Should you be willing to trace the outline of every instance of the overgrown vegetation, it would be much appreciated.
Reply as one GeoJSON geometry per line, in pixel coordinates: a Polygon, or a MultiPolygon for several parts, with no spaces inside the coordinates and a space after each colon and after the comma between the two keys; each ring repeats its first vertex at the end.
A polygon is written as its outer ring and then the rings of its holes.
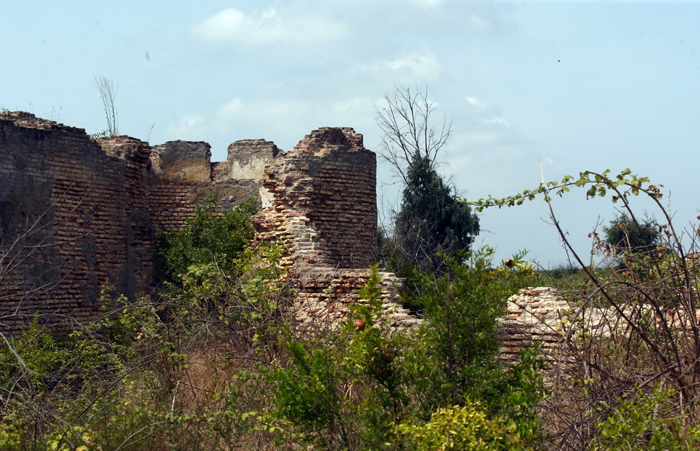
{"type": "Polygon", "coordinates": [[[493,269],[489,252],[470,255],[467,264],[449,261],[454,273],[437,278],[425,276],[425,293],[420,300],[425,308],[426,324],[411,334],[391,334],[382,315],[376,271],[361,293],[368,303],[353,306],[353,314],[342,333],[288,342],[291,359],[286,367],[279,366],[274,374],[278,388],[274,413],[286,427],[280,426],[283,435],[296,443],[311,444],[313,448],[331,450],[436,449],[469,439],[465,436],[452,438],[445,423],[447,415],[456,429],[463,432],[491,426],[483,437],[490,445],[475,449],[532,449],[541,439],[535,406],[546,396],[541,374],[541,362],[533,358],[535,350],[525,350],[520,361],[510,366],[499,359],[498,318],[504,314],[504,299],[530,276],[531,269],[524,263],[512,268],[501,266],[493,269]],[[475,414],[481,424],[477,425],[471,422],[475,414]],[[438,443],[439,447],[427,447],[427,443],[438,443]]]}
{"type": "Polygon", "coordinates": [[[278,266],[281,248],[251,244],[250,205],[243,205],[230,212],[216,212],[213,203],[201,207],[180,232],[164,235],[160,241],[161,288],[156,299],[131,303],[105,289],[100,318],[66,335],[55,335],[35,323],[14,338],[7,337],[0,356],[1,416],[0,449],[34,450],[307,449],[432,449],[450,442],[459,447],[478,436],[480,449],[535,449],[542,438],[535,408],[544,397],[541,364],[528,349],[520,362],[510,366],[498,359],[498,318],[504,313],[504,299],[528,281],[533,270],[518,258],[515,265],[494,266],[489,250],[447,260],[451,270],[439,276],[423,272],[421,297],[413,301],[423,306],[426,323],[413,333],[392,333],[382,314],[378,274],[375,270],[341,331],[314,336],[297,336],[289,312],[290,292],[284,284],[284,273],[278,266]]]}
{"type": "MultiPolygon", "coordinates": [[[[447,122],[438,133],[427,125],[432,106],[423,94],[400,88],[382,118],[389,134],[387,156],[406,182],[401,210],[395,216],[393,237],[387,237],[385,262],[408,279],[403,301],[421,310],[422,326],[410,332],[394,332],[383,315],[379,274],[376,267],[341,329],[301,335],[290,313],[294,295],[279,264],[284,250],[274,245],[253,243],[252,203],[220,213],[214,199],[199,208],[180,232],[164,234],[158,244],[159,289],[155,297],[132,302],[104,287],[99,318],[65,334],[45,329],[36,321],[15,337],[0,333],[0,450],[62,451],[259,449],[290,450],[642,450],[687,450],[700,448],[700,315],[696,242],[700,229],[680,232],[662,203],[661,187],[626,170],[618,174],[585,172],[505,199],[486,199],[470,204],[460,201],[434,170],[435,157],[450,135],[447,122]],[[553,224],[572,258],[570,265],[537,275],[521,253],[499,265],[489,249],[471,250],[479,219],[470,210],[517,205],[541,196],[548,203],[553,224]],[[536,342],[513,363],[502,359],[499,320],[505,313],[505,300],[520,288],[544,282],[558,287],[571,305],[552,328],[561,340],[557,353],[546,356],[552,365],[547,369],[536,342]],[[587,198],[611,196],[620,213],[600,232],[591,232],[594,251],[605,263],[591,268],[570,244],[549,200],[575,187],[584,188],[587,198]],[[631,199],[641,194],[656,204],[658,220],[636,215],[631,199]]],[[[21,259],[34,256],[45,242],[38,238],[51,225],[40,218],[6,249],[23,248],[21,253],[2,252],[0,278],[21,259]]]]}
{"type": "Polygon", "coordinates": [[[266,403],[259,367],[271,364],[280,354],[279,338],[286,333],[282,314],[289,298],[285,286],[278,281],[283,274],[276,264],[282,252],[274,246],[253,247],[249,244],[251,207],[246,206],[218,215],[211,206],[204,206],[187,223],[183,231],[166,236],[161,243],[161,255],[167,261],[163,289],[154,302],[143,300],[133,303],[106,290],[102,298],[103,311],[98,319],[67,335],[56,336],[36,323],[15,338],[6,337],[0,357],[0,415],[0,450],[106,450],[233,449],[240,446],[251,449],[267,434],[246,413],[266,403]],[[235,237],[241,238],[237,246],[230,246],[235,237]]]}
{"type": "Polygon", "coordinates": [[[541,406],[541,418],[552,439],[554,448],[575,450],[590,449],[696,449],[700,444],[697,425],[700,370],[700,335],[698,312],[698,267],[689,256],[695,249],[698,231],[693,229],[683,233],[672,223],[672,215],[663,207],[660,187],[626,170],[619,174],[584,172],[578,178],[566,177],[559,183],[549,183],[505,199],[487,199],[474,205],[478,208],[517,205],[541,195],[549,205],[551,217],[562,241],[587,279],[564,293],[570,301],[571,310],[563,316],[559,329],[562,336],[562,363],[550,371],[553,395],[541,406]],[[618,204],[622,215],[607,228],[603,240],[595,230],[591,235],[597,254],[608,262],[604,271],[586,265],[570,244],[549,201],[553,194],[562,195],[573,187],[585,188],[587,198],[611,196],[612,201],[618,204]],[[632,206],[632,197],[645,194],[655,205],[662,221],[640,220],[632,206]]]}
{"type": "Polygon", "coordinates": [[[217,213],[216,208],[217,196],[215,195],[204,204],[197,207],[194,216],[188,220],[182,231],[165,233],[158,238],[157,270],[159,279],[169,285],[183,286],[183,284],[202,283],[201,275],[213,273],[236,278],[241,275],[237,264],[243,256],[255,233],[249,217],[257,211],[253,202],[246,202],[231,210],[217,213]]]}

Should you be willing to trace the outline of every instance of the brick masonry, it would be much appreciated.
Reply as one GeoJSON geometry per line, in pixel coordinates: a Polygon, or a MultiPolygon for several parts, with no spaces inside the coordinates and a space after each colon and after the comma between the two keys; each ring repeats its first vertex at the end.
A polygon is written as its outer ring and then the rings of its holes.
{"type": "MultiPolygon", "coordinates": [[[[357,294],[372,272],[368,268],[376,259],[376,155],[363,146],[362,136],[350,128],[319,128],[304,138],[292,151],[285,153],[267,140],[245,140],[232,143],[225,162],[212,163],[209,143],[175,141],[156,146],[125,136],[93,140],[83,129],[66,126],[21,112],[0,112],[0,330],[16,330],[36,317],[45,322],[85,321],[98,313],[100,290],[109,286],[130,297],[149,293],[153,285],[154,243],[160,233],[179,229],[197,206],[218,192],[218,208],[229,208],[252,197],[263,207],[254,218],[259,240],[281,242],[287,251],[282,263],[290,269],[289,281],[297,290],[293,312],[299,326],[315,330],[336,329],[348,315],[350,303],[361,302],[357,294]]],[[[534,340],[542,342],[546,356],[559,355],[563,341],[562,316],[572,314],[567,303],[551,288],[536,288],[522,291],[508,301],[508,314],[503,318],[504,354],[513,359],[525,344],[534,340]]],[[[421,321],[402,308],[397,294],[400,281],[394,274],[382,272],[382,301],[385,319],[393,329],[416,327],[421,321]]]]}
{"type": "Polygon", "coordinates": [[[375,189],[376,185],[376,155],[363,147],[361,136],[349,128],[322,128],[313,132],[302,140],[292,152],[271,161],[264,172],[262,184],[272,195],[271,205],[253,218],[262,240],[282,242],[289,252],[285,265],[301,267],[364,268],[376,261],[376,231],[377,213],[375,189]]]}
{"type": "MultiPolygon", "coordinates": [[[[125,136],[94,140],[82,129],[66,126],[21,112],[1,112],[0,117],[0,330],[16,330],[35,317],[48,323],[87,320],[99,311],[99,292],[107,286],[132,298],[153,291],[154,240],[160,233],[179,229],[197,206],[218,192],[218,208],[229,208],[251,198],[264,208],[254,219],[260,240],[280,241],[288,251],[284,261],[299,292],[296,315],[301,324],[334,327],[347,313],[347,303],[357,301],[357,292],[369,275],[368,267],[376,259],[376,156],[362,145],[362,136],[349,128],[321,128],[306,136],[291,152],[282,152],[272,142],[261,140],[240,140],[229,147],[227,161],[212,163],[209,144],[202,142],[175,141],[156,146],[125,136]]],[[[395,327],[412,326],[416,321],[398,305],[395,276],[386,273],[383,298],[386,312],[395,327]]]]}
{"type": "MultiPolygon", "coordinates": [[[[336,329],[348,315],[350,303],[362,302],[357,294],[372,272],[367,268],[376,261],[376,155],[363,147],[362,136],[350,128],[320,128],[307,136],[290,152],[271,161],[266,168],[262,180],[263,187],[270,193],[270,205],[253,217],[260,240],[282,243],[287,251],[282,263],[290,269],[290,281],[298,292],[295,302],[295,316],[300,327],[316,330],[336,329]]],[[[399,281],[394,274],[382,272],[382,301],[384,317],[391,328],[413,328],[421,321],[400,306],[398,293],[399,281]]]]}
{"type": "Polygon", "coordinates": [[[101,143],[89,137],[83,130],[38,119],[27,113],[6,113],[0,117],[0,240],[2,252],[0,256],[0,324],[5,329],[14,329],[36,315],[49,315],[53,319],[83,320],[95,314],[101,288],[110,283],[125,294],[132,295],[149,280],[153,258],[152,244],[155,233],[147,211],[145,178],[150,149],[147,144],[131,138],[121,137],[101,143]]]}

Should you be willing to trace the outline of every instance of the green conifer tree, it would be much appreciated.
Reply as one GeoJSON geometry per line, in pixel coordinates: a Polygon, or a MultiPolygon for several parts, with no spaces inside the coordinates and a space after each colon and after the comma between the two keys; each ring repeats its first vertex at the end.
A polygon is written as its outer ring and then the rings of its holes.
{"type": "Polygon", "coordinates": [[[377,124],[382,130],[383,151],[379,153],[394,169],[403,182],[404,188],[400,208],[393,218],[393,237],[382,236],[380,240],[385,261],[391,269],[401,276],[408,277],[417,270],[441,273],[445,268],[443,254],[449,257],[456,257],[469,250],[474,237],[479,233],[479,222],[466,203],[461,201],[453,190],[436,171],[437,156],[450,137],[452,123],[443,118],[442,123],[435,127],[431,118],[435,105],[427,99],[427,92],[398,86],[393,96],[386,95],[383,108],[378,108],[377,124]]]}
{"type": "Polygon", "coordinates": [[[407,173],[407,183],[404,189],[401,208],[396,217],[395,228],[395,249],[401,257],[413,262],[422,269],[440,272],[444,260],[441,255],[453,257],[469,250],[474,237],[479,233],[479,221],[477,216],[472,214],[470,208],[465,202],[461,202],[452,189],[444,181],[427,158],[416,154],[407,173]]]}
{"type": "Polygon", "coordinates": [[[606,243],[610,246],[613,253],[619,256],[627,254],[637,254],[641,253],[648,254],[652,253],[656,248],[660,241],[659,227],[656,221],[652,218],[646,218],[641,222],[631,219],[627,214],[621,214],[611,221],[609,226],[604,228],[605,238],[606,243]]]}

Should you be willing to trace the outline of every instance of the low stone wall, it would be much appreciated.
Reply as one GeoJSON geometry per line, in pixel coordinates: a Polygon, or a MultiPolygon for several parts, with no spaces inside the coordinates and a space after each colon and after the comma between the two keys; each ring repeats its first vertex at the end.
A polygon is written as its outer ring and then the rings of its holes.
{"type": "Polygon", "coordinates": [[[700,309],[696,311],[694,316],[679,308],[673,308],[659,312],[648,304],[619,304],[619,309],[572,305],[557,289],[546,287],[522,289],[507,301],[507,314],[501,319],[503,346],[501,350],[507,360],[515,360],[522,347],[538,341],[543,358],[551,363],[566,363],[572,360],[571,349],[576,347],[580,332],[585,329],[587,336],[607,338],[616,333],[629,333],[631,329],[630,322],[647,321],[655,321],[659,328],[667,327],[673,330],[691,330],[691,322],[700,317],[700,309]]]}
{"type": "Polygon", "coordinates": [[[554,360],[559,359],[562,353],[565,338],[562,334],[562,319],[568,316],[570,312],[570,305],[554,288],[546,287],[533,288],[523,289],[508,299],[507,304],[506,315],[501,319],[503,344],[501,349],[504,359],[513,361],[517,359],[520,352],[524,347],[538,341],[542,355],[547,360],[554,360]]]}
{"type": "MultiPolygon", "coordinates": [[[[365,285],[371,274],[371,269],[349,270],[335,270],[331,268],[307,270],[293,278],[293,286],[299,290],[294,305],[294,316],[300,329],[315,332],[326,330],[338,330],[348,318],[351,312],[349,308],[351,304],[369,302],[359,298],[359,291],[365,285]]],[[[403,308],[400,302],[399,293],[402,282],[394,273],[380,271],[381,282],[380,286],[383,317],[390,329],[399,330],[411,329],[419,326],[422,320],[411,314],[410,310],[403,308]]]]}

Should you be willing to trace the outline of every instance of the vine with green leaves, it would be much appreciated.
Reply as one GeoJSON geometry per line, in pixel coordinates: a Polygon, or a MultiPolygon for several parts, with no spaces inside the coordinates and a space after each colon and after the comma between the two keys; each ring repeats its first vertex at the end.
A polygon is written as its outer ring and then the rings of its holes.
{"type": "Polygon", "coordinates": [[[608,170],[601,172],[583,171],[578,177],[566,176],[559,182],[542,183],[537,188],[504,198],[490,197],[471,203],[477,209],[511,207],[542,197],[547,204],[552,222],[563,244],[590,281],[562,294],[570,300],[571,310],[563,319],[560,326],[568,365],[557,368],[551,377],[557,381],[543,417],[559,449],[585,449],[590,445],[611,442],[644,444],[645,449],[665,449],[659,443],[669,444],[669,440],[692,447],[697,446],[697,434],[684,426],[696,423],[700,413],[697,402],[700,397],[700,331],[698,314],[698,268],[688,256],[696,246],[698,235],[696,228],[686,234],[679,232],[672,222],[673,216],[662,203],[662,187],[626,169],[615,176],[608,170]],[[623,247],[634,241],[628,238],[613,244],[605,242],[595,230],[589,235],[593,240],[593,248],[605,258],[624,256],[623,264],[601,272],[586,264],[573,247],[561,226],[551,202],[553,196],[562,196],[574,188],[585,189],[586,199],[610,197],[630,224],[621,233],[655,227],[648,235],[661,237],[654,250],[641,253],[623,247]],[[659,415],[643,426],[611,427],[638,417],[636,410],[650,407],[682,419],[680,423],[669,422],[659,415]],[[632,198],[642,195],[651,200],[663,219],[661,223],[642,221],[633,209],[632,198]],[[614,442],[618,438],[602,437],[614,430],[639,430],[642,436],[614,442]],[[591,317],[597,317],[601,323],[594,328],[589,325],[591,317]],[[659,387],[664,387],[663,407],[657,394],[659,387]],[[624,418],[618,418],[620,408],[629,412],[624,418]]]}

